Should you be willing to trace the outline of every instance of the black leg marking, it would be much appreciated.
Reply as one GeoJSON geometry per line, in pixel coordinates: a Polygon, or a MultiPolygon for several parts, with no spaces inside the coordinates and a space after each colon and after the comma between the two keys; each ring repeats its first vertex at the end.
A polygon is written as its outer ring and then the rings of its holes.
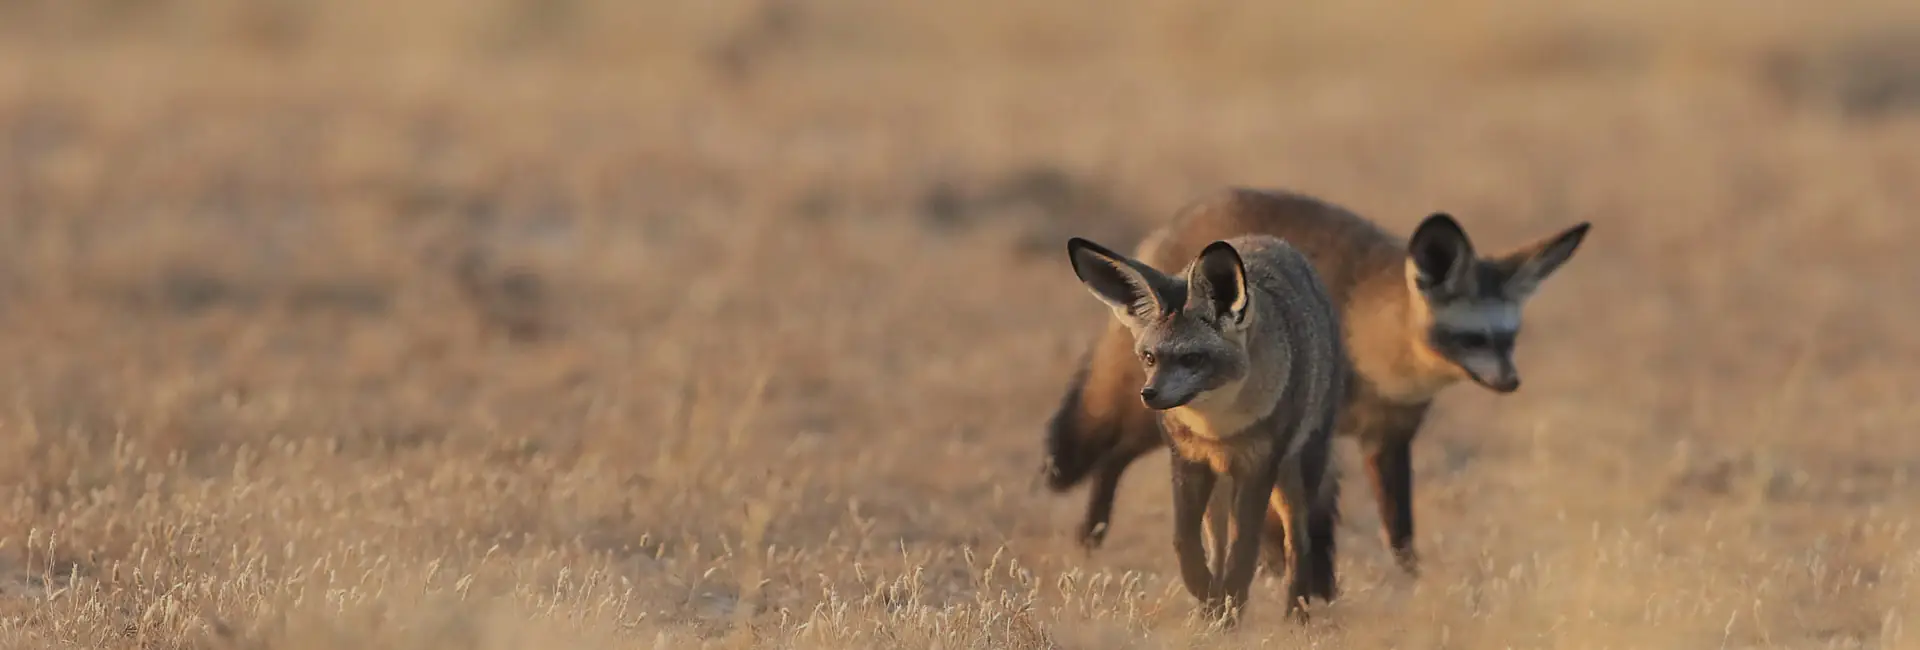
{"type": "Polygon", "coordinates": [[[1329,603],[1337,597],[1335,573],[1335,533],[1338,511],[1338,485],[1331,466],[1330,447],[1330,435],[1322,434],[1302,450],[1302,472],[1307,489],[1309,505],[1306,522],[1311,554],[1308,563],[1311,569],[1307,592],[1329,603]]]}
{"type": "Polygon", "coordinates": [[[1376,496],[1386,540],[1401,568],[1411,575],[1418,575],[1418,557],[1413,547],[1414,525],[1411,494],[1412,472],[1410,453],[1411,437],[1395,437],[1379,441],[1368,450],[1367,465],[1376,496]]]}
{"type": "Polygon", "coordinates": [[[1139,445],[1129,445],[1113,449],[1101,459],[1095,471],[1094,482],[1090,489],[1087,508],[1080,531],[1079,543],[1090,553],[1102,544],[1109,529],[1119,484],[1125,472],[1134,461],[1157,447],[1158,438],[1153,438],[1155,444],[1139,445]]]}
{"type": "Polygon", "coordinates": [[[1309,595],[1309,587],[1313,579],[1313,569],[1309,563],[1314,553],[1308,533],[1308,510],[1311,505],[1304,478],[1297,465],[1297,459],[1289,459],[1289,467],[1282,467],[1275,487],[1284,505],[1285,539],[1289,568],[1286,582],[1287,606],[1286,610],[1289,616],[1302,623],[1308,618],[1304,606],[1309,595]]]}

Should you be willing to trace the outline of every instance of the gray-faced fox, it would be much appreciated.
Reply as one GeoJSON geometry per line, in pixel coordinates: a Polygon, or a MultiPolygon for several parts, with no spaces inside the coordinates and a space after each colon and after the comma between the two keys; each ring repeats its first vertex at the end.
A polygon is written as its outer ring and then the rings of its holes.
{"type": "MultiPolygon", "coordinates": [[[[1502,394],[1516,390],[1521,382],[1512,358],[1524,303],[1578,248],[1590,225],[1583,222],[1531,244],[1491,256],[1480,256],[1456,220],[1441,212],[1427,217],[1405,241],[1341,207],[1295,193],[1235,188],[1190,204],[1140,245],[1140,256],[1160,269],[1190,258],[1214,240],[1252,234],[1279,236],[1308,257],[1339,307],[1346,347],[1355,376],[1344,401],[1338,434],[1358,440],[1380,512],[1385,539],[1403,570],[1417,576],[1417,557],[1413,545],[1410,444],[1437,392],[1465,378],[1502,394]]],[[[1050,489],[1061,493],[1091,476],[1093,483],[1079,537],[1088,549],[1096,548],[1107,531],[1118,482],[1129,463],[1156,448],[1161,438],[1155,416],[1135,395],[1143,377],[1128,330],[1111,322],[1077,371],[1047,428],[1045,472],[1050,489]]]]}
{"type": "Polygon", "coordinates": [[[1158,431],[1173,452],[1174,538],[1183,583],[1209,616],[1232,625],[1239,620],[1259,558],[1270,503],[1277,516],[1276,534],[1268,536],[1269,556],[1289,559],[1287,613],[1304,620],[1307,597],[1331,598],[1333,587],[1334,476],[1328,470],[1329,443],[1350,374],[1335,306],[1309,261],[1285,241],[1255,233],[1207,243],[1174,275],[1157,270],[1177,263],[1159,246],[1146,246],[1145,264],[1081,238],[1072,238],[1067,247],[1074,272],[1090,291],[1112,308],[1114,324],[1124,333],[1126,356],[1111,361],[1132,368],[1139,379],[1128,386],[1132,401],[1159,419],[1158,431]]]}

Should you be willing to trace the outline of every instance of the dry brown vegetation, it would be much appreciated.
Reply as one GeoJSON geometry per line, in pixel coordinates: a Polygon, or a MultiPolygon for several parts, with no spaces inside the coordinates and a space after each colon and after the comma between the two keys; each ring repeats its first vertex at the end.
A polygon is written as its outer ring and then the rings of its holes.
{"type": "Polygon", "coordinates": [[[1904,3],[1357,1],[1263,5],[1202,0],[619,2],[612,0],[7,0],[0,10],[0,646],[34,648],[1230,648],[1920,648],[1920,372],[1920,261],[1920,8],[1904,3]],[[1085,497],[1037,490],[1041,426],[1105,312],[1074,283],[1059,247],[1069,233],[1123,246],[1184,201],[1228,183],[1295,188],[1345,203],[1403,232],[1435,209],[1456,213],[1484,247],[1510,246],[1585,218],[1596,225],[1581,252],[1534,300],[1520,354],[1526,389],[1505,398],[1468,386],[1446,392],[1415,451],[1423,577],[1395,573],[1347,442],[1341,599],[1301,629],[1278,617],[1278,584],[1262,579],[1246,627],[1226,634],[1196,628],[1173,573],[1164,455],[1150,456],[1129,476],[1106,548],[1087,557],[1069,539],[1085,497]]]}

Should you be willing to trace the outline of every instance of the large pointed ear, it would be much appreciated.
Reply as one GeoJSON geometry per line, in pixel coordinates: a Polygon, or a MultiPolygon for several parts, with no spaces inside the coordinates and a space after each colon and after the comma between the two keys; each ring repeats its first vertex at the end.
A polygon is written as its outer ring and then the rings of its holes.
{"type": "Polygon", "coordinates": [[[1473,247],[1461,226],[1447,213],[1437,212],[1424,219],[1411,236],[1408,244],[1409,262],[1416,274],[1419,288],[1423,291],[1457,289],[1468,277],[1475,261],[1473,247]]]}
{"type": "Polygon", "coordinates": [[[1243,323],[1249,302],[1246,272],[1242,258],[1234,247],[1225,241],[1216,241],[1204,248],[1190,268],[1188,275],[1188,305],[1204,305],[1217,323],[1237,325],[1243,323]]]}
{"type": "Polygon", "coordinates": [[[1582,222],[1564,231],[1504,255],[1502,260],[1514,270],[1503,286],[1503,292],[1511,298],[1524,298],[1532,294],[1544,280],[1566,262],[1576,251],[1590,227],[1590,223],[1582,222]]]}
{"type": "Polygon", "coordinates": [[[1073,236],[1067,246],[1070,261],[1075,274],[1094,295],[1110,306],[1130,327],[1150,319],[1162,312],[1165,297],[1155,289],[1156,279],[1163,277],[1157,270],[1119,254],[1087,239],[1073,236]]]}

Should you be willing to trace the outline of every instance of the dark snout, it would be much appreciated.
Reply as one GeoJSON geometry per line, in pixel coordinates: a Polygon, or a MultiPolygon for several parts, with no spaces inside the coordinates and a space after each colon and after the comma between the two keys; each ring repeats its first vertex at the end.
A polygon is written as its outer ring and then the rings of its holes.
{"type": "Polygon", "coordinates": [[[1166,410],[1182,406],[1192,399],[1193,395],[1189,394],[1183,395],[1175,395],[1151,385],[1142,388],[1140,394],[1143,402],[1148,408],[1156,410],[1166,410]]]}
{"type": "Polygon", "coordinates": [[[1521,381],[1517,373],[1510,367],[1504,367],[1499,371],[1490,373],[1468,372],[1472,379],[1477,383],[1493,391],[1504,394],[1514,392],[1521,386],[1521,381]]]}
{"type": "Polygon", "coordinates": [[[1493,391],[1504,394],[1515,392],[1522,385],[1519,373],[1511,357],[1506,354],[1497,354],[1481,352],[1461,355],[1454,359],[1457,364],[1473,382],[1493,391]]]}
{"type": "Polygon", "coordinates": [[[1522,383],[1517,375],[1508,375],[1491,380],[1482,379],[1478,382],[1488,388],[1500,393],[1511,393],[1516,391],[1522,383]]]}

